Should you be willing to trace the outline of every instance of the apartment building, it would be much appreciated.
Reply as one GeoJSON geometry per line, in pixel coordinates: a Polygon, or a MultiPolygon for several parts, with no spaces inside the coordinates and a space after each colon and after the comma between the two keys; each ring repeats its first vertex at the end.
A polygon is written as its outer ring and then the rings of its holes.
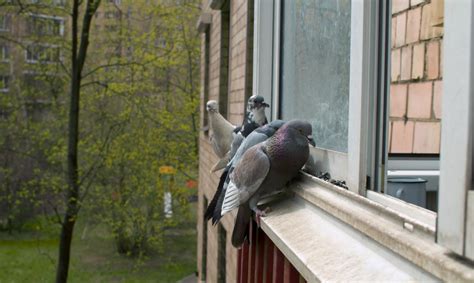
{"type": "Polygon", "coordinates": [[[43,72],[43,74],[51,73],[51,68],[47,67],[57,63],[61,60],[61,54],[59,42],[64,36],[65,17],[46,13],[42,10],[38,9],[32,9],[30,13],[20,14],[15,12],[16,7],[13,3],[11,6],[3,6],[0,17],[0,44],[1,56],[0,69],[2,81],[1,92],[6,93],[18,93],[23,82],[28,86],[33,86],[35,75],[40,75],[39,72],[43,72]]]}
{"type": "Polygon", "coordinates": [[[442,281],[470,282],[474,279],[474,236],[473,151],[473,48],[472,27],[474,4],[469,1],[409,0],[376,1],[326,0],[309,1],[263,0],[246,1],[204,0],[197,27],[201,34],[201,127],[206,128],[205,102],[210,99],[218,100],[221,112],[233,125],[241,124],[247,98],[253,94],[260,94],[272,105],[266,115],[272,119],[304,119],[312,123],[317,147],[311,150],[311,157],[299,177],[286,188],[291,193],[278,199],[266,200],[272,211],[262,219],[261,228],[251,223],[248,243],[237,251],[230,243],[235,214],[227,214],[216,227],[203,221],[203,214],[217,187],[220,172],[208,173],[217,160],[212,150],[207,131],[200,133],[200,148],[197,268],[201,282],[307,282],[330,281],[442,281]]]}

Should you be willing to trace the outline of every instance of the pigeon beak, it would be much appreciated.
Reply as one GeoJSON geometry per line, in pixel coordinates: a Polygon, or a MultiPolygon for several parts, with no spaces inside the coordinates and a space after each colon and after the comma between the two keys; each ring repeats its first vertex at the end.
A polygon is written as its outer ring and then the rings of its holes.
{"type": "Polygon", "coordinates": [[[270,107],[270,105],[264,102],[262,103],[263,107],[267,107],[266,108],[270,107]]]}
{"type": "Polygon", "coordinates": [[[307,137],[309,145],[310,143],[314,148],[315,146],[315,142],[312,136],[310,135],[308,136],[307,137]]]}

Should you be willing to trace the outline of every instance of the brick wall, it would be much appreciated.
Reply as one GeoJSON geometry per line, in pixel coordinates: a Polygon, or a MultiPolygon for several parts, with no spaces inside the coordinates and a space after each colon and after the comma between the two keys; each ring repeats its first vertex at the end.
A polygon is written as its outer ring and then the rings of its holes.
{"type": "MultiPolygon", "coordinates": [[[[206,37],[204,32],[201,36],[202,41],[201,48],[201,126],[204,127],[205,104],[207,99],[213,99],[220,102],[220,107],[227,106],[226,116],[231,123],[237,125],[242,122],[245,102],[251,94],[252,62],[252,43],[251,39],[253,32],[253,1],[241,0],[234,0],[229,2],[230,28],[225,26],[226,16],[222,17],[222,11],[209,9],[208,1],[204,0],[202,4],[202,11],[212,13],[212,21],[208,31],[210,36],[209,47],[209,73],[206,75],[206,37]],[[223,50],[222,46],[226,46],[224,40],[228,41],[227,45],[229,50],[223,50]],[[206,76],[209,78],[208,87],[205,86],[206,76]],[[224,27],[224,32],[229,34],[222,34],[222,27],[224,27]],[[208,93],[204,92],[208,88],[208,93]],[[230,54],[230,58],[226,54],[230,54]]],[[[209,173],[212,166],[217,160],[209,142],[209,136],[203,130],[200,135],[199,160],[199,202],[197,228],[198,232],[197,265],[200,280],[208,282],[217,282],[218,274],[218,245],[219,241],[218,226],[213,226],[209,223],[203,223],[204,201],[210,202],[216,189],[221,172],[209,173]],[[207,251],[204,251],[203,246],[204,226],[207,230],[207,251]],[[207,267],[203,267],[203,257],[204,253],[207,267]],[[202,273],[205,268],[205,279],[202,273]]],[[[226,254],[226,282],[236,282],[237,250],[233,248],[230,241],[236,212],[227,214],[221,221],[222,227],[227,233],[226,254]]]]}
{"type": "Polygon", "coordinates": [[[442,24],[443,6],[443,0],[393,0],[392,5],[391,67],[390,108],[389,143],[389,153],[419,153],[438,154],[440,149],[441,108],[442,86],[442,62],[443,30],[442,24]]]}

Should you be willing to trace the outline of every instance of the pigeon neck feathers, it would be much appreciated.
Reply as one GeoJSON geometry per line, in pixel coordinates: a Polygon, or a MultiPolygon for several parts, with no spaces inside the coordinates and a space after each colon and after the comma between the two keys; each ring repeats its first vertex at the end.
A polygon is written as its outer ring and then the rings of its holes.
{"type": "Polygon", "coordinates": [[[246,137],[253,131],[261,126],[262,126],[268,123],[267,119],[264,112],[264,108],[262,108],[256,111],[248,111],[246,112],[246,116],[244,120],[244,122],[240,130],[241,134],[245,137],[246,137]]]}
{"type": "Polygon", "coordinates": [[[272,155],[274,159],[273,158],[272,166],[277,166],[281,164],[286,168],[297,168],[298,171],[307,160],[309,156],[309,150],[307,138],[296,130],[286,125],[285,125],[277,131],[274,136],[266,141],[264,145],[265,151],[272,155]],[[300,165],[302,159],[304,162],[300,165]]]}

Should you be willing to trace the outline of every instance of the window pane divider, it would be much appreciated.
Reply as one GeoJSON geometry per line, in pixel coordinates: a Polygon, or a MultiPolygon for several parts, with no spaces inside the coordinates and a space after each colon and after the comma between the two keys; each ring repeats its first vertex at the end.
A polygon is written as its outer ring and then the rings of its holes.
{"type": "Polygon", "coordinates": [[[369,96],[374,90],[373,67],[376,61],[375,42],[375,31],[373,27],[374,22],[373,18],[376,3],[373,1],[351,1],[351,34],[350,63],[349,113],[348,138],[347,184],[350,190],[365,196],[367,169],[367,147],[369,131],[368,123],[369,109],[369,96]]]}

